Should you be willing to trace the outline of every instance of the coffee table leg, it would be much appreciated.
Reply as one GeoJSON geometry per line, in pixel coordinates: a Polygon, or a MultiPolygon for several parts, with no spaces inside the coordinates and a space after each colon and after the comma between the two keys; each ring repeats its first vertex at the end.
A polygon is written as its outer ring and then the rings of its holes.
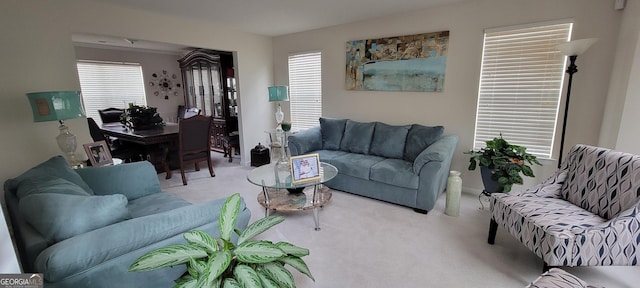
{"type": "Polygon", "coordinates": [[[263,179],[263,186],[262,188],[265,201],[265,217],[268,217],[270,213],[269,209],[270,205],[270,201],[269,197],[268,190],[265,185],[263,179]]]}
{"type": "Polygon", "coordinates": [[[319,208],[317,207],[313,209],[314,218],[315,224],[315,231],[317,231],[321,230],[319,224],[319,208]]]}

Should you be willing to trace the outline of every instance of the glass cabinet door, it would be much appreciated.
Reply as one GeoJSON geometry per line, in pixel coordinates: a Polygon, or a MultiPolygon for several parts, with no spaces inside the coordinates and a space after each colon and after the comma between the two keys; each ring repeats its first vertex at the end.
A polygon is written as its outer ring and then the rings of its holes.
{"type": "Polygon", "coordinates": [[[218,63],[202,61],[192,63],[183,75],[188,95],[186,98],[187,102],[187,107],[196,107],[201,109],[201,115],[212,116],[219,118],[223,118],[222,107],[222,90],[220,78],[220,67],[218,63]]]}

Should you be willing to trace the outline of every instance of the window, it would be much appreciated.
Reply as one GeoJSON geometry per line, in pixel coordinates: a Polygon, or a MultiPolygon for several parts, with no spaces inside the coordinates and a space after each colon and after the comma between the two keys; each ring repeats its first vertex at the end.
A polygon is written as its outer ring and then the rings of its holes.
{"type": "Polygon", "coordinates": [[[141,65],[137,63],[118,63],[108,62],[78,61],[77,66],[85,109],[87,117],[92,117],[100,126],[101,122],[98,110],[112,107],[117,108],[123,108],[128,106],[128,103],[134,103],[141,106],[146,106],[146,99],[141,65]]]}
{"type": "Polygon", "coordinates": [[[525,146],[528,152],[543,158],[551,158],[559,106],[564,76],[565,57],[556,49],[556,45],[569,40],[573,23],[560,23],[556,22],[522,27],[485,30],[485,34],[477,109],[474,149],[485,147],[485,141],[497,137],[502,133],[503,137],[513,144],[525,146]]]}
{"type": "Polygon", "coordinates": [[[319,125],[319,119],[322,113],[321,65],[321,52],[310,52],[306,53],[288,55],[289,76],[289,86],[292,128],[300,130],[307,129],[319,125]]]}

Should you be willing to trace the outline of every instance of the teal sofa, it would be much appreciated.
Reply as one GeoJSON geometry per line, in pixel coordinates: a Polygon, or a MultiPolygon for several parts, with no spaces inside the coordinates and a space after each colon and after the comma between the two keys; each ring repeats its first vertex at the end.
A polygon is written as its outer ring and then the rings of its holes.
{"type": "MultiPolygon", "coordinates": [[[[157,175],[153,165],[146,161],[110,166],[72,170],[62,156],[55,156],[15,178],[7,180],[4,185],[6,202],[14,234],[15,241],[24,273],[44,273],[45,287],[170,287],[174,285],[173,281],[187,270],[183,265],[146,272],[128,272],[128,268],[137,258],[154,249],[169,245],[186,243],[181,234],[193,229],[203,230],[214,236],[218,235],[218,217],[225,198],[200,204],[191,204],[173,195],[161,191],[157,175]]],[[[236,225],[237,229],[244,229],[248,224],[250,213],[243,203],[236,225]]]]}
{"type": "Polygon", "coordinates": [[[396,126],[378,122],[370,122],[366,123],[343,119],[320,118],[320,125],[294,134],[289,137],[289,148],[292,156],[310,153],[318,153],[321,161],[334,165],[338,170],[338,175],[325,184],[330,188],[410,207],[417,212],[426,213],[434,207],[437,198],[445,190],[451,162],[458,140],[457,135],[444,135],[444,126],[429,127],[417,124],[396,126]]]}

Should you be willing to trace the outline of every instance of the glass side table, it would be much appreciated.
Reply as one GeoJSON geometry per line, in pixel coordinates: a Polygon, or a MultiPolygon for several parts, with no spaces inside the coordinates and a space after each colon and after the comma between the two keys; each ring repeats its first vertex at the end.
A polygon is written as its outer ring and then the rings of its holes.
{"type": "Polygon", "coordinates": [[[330,201],[332,194],[331,190],[326,187],[322,184],[334,178],[337,174],[337,168],[330,164],[321,162],[320,173],[320,178],[316,180],[300,183],[292,184],[290,171],[287,166],[286,169],[276,163],[261,166],[254,169],[248,173],[247,178],[249,182],[262,187],[262,192],[258,194],[257,199],[260,204],[265,208],[265,217],[270,215],[270,211],[296,211],[313,210],[315,225],[315,231],[320,230],[319,221],[319,209],[330,201]],[[294,191],[302,191],[297,193],[289,192],[289,190],[294,191]]]}

